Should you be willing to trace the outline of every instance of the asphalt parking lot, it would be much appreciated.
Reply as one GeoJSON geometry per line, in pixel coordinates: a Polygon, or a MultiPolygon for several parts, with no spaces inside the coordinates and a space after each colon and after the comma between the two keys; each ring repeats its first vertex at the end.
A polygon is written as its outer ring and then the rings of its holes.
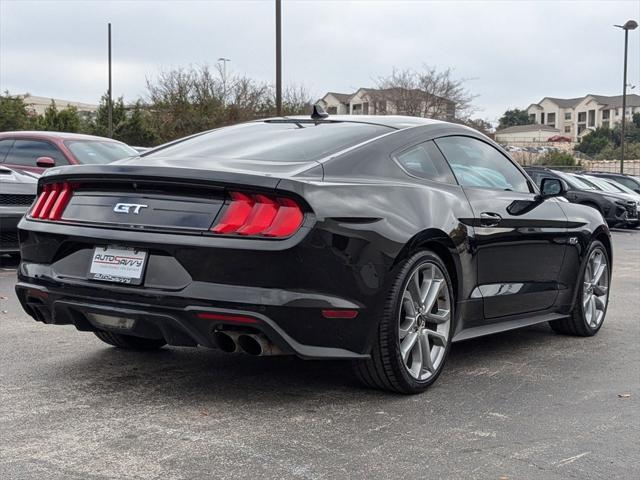
{"type": "Polygon", "coordinates": [[[205,349],[167,348],[155,353],[132,353],[108,347],[89,333],[80,333],[70,326],[45,326],[24,315],[13,292],[16,263],[5,257],[0,264],[0,479],[50,479],[349,478],[413,478],[546,479],[639,478],[640,459],[640,231],[614,231],[615,254],[612,293],[606,323],[595,338],[573,338],[556,335],[545,325],[455,344],[441,378],[427,393],[416,396],[401,396],[363,389],[352,378],[341,362],[307,362],[288,357],[231,356],[205,349]]]}

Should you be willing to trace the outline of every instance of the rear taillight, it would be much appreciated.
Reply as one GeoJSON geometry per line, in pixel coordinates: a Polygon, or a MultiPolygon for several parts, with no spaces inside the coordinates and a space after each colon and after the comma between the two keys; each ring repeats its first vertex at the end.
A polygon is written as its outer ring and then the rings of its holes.
{"type": "Polygon", "coordinates": [[[278,238],[287,237],[296,232],[302,224],[304,215],[299,205],[292,199],[259,194],[249,194],[237,192],[230,192],[231,201],[227,206],[220,220],[211,228],[212,232],[219,234],[233,234],[245,236],[257,236],[278,238]]]}
{"type": "Polygon", "coordinates": [[[51,220],[55,221],[60,219],[73,193],[72,186],[68,183],[58,183],[48,184],[44,186],[42,191],[38,197],[30,212],[30,217],[34,219],[51,220]]]}

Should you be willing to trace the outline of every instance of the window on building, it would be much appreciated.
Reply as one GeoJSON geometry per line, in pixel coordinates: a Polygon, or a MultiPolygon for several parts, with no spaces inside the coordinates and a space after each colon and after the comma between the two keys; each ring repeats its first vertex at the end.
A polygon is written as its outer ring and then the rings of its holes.
{"type": "Polygon", "coordinates": [[[618,116],[620,115],[620,109],[618,109],[620,108],[616,109],[616,111],[615,115],[618,116]]]}
{"type": "Polygon", "coordinates": [[[595,125],[595,116],[596,111],[594,110],[589,110],[588,113],[588,124],[590,127],[594,127],[595,125]]]}
{"type": "Polygon", "coordinates": [[[533,114],[529,114],[529,121],[532,123],[536,123],[536,115],[535,113],[533,114]]]}
{"type": "Polygon", "coordinates": [[[581,123],[586,123],[586,112],[579,112],[578,115],[578,122],[581,123]]]}
{"type": "Polygon", "coordinates": [[[540,123],[543,124],[545,123],[545,115],[543,111],[540,115],[540,123]]]}
{"type": "Polygon", "coordinates": [[[407,173],[422,178],[445,183],[455,184],[456,181],[451,169],[433,141],[429,141],[419,145],[412,147],[396,156],[396,160],[407,173]]]}
{"type": "Polygon", "coordinates": [[[564,132],[566,133],[570,133],[571,131],[571,127],[570,125],[566,125],[564,128],[564,132]]]}
{"type": "Polygon", "coordinates": [[[572,114],[569,110],[569,112],[565,112],[564,115],[565,120],[571,120],[572,116],[572,114]]]}
{"type": "Polygon", "coordinates": [[[547,116],[547,125],[549,125],[555,127],[556,115],[555,113],[549,113],[547,116]]]}
{"type": "Polygon", "coordinates": [[[337,106],[332,106],[327,108],[327,113],[335,115],[336,113],[337,115],[337,106]]]}
{"type": "Polygon", "coordinates": [[[579,124],[578,126],[578,130],[577,132],[579,136],[586,128],[586,125],[582,124],[579,124]]]}
{"type": "Polygon", "coordinates": [[[529,185],[526,178],[509,159],[492,146],[475,138],[459,136],[451,136],[437,139],[436,143],[448,161],[458,181],[462,186],[504,190],[530,193],[529,185]]]}
{"type": "Polygon", "coordinates": [[[610,110],[603,110],[602,115],[602,119],[605,120],[609,120],[610,116],[610,110]]]}
{"type": "Polygon", "coordinates": [[[354,114],[362,114],[362,104],[353,104],[351,108],[351,113],[354,114]]]}

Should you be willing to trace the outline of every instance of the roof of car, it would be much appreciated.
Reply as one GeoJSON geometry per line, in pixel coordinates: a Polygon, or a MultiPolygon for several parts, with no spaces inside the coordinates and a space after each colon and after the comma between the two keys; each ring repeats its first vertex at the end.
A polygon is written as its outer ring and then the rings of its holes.
{"type": "MultiPolygon", "coordinates": [[[[422,125],[441,124],[448,123],[443,121],[428,118],[407,116],[395,115],[331,115],[326,118],[317,121],[317,123],[328,122],[341,122],[360,123],[387,126],[391,128],[400,129],[422,125]]],[[[299,121],[312,122],[310,116],[297,115],[293,116],[269,118],[261,121],[269,122],[288,121],[299,121]]]]}
{"type": "Polygon", "coordinates": [[[91,140],[110,141],[117,142],[117,141],[109,138],[91,135],[75,133],[44,131],[11,131],[7,132],[0,132],[0,138],[12,137],[13,138],[20,138],[24,137],[33,138],[38,138],[52,140],[56,139],[69,140],[91,140]]]}

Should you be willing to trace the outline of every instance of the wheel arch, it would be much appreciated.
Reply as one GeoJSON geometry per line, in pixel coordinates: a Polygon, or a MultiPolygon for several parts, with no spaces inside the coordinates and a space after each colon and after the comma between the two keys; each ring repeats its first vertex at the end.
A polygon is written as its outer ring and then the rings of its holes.
{"type": "Polygon", "coordinates": [[[608,229],[603,226],[599,226],[594,232],[592,239],[600,241],[605,247],[607,254],[609,258],[610,266],[610,272],[612,272],[613,262],[613,246],[612,246],[610,234],[608,233],[608,229]]]}
{"type": "Polygon", "coordinates": [[[460,260],[453,242],[449,236],[444,231],[437,229],[426,229],[416,234],[408,241],[394,260],[393,268],[405,259],[409,257],[418,250],[427,249],[431,250],[439,256],[443,261],[451,278],[455,299],[459,298],[458,293],[461,289],[460,283],[462,278],[460,260]]]}

